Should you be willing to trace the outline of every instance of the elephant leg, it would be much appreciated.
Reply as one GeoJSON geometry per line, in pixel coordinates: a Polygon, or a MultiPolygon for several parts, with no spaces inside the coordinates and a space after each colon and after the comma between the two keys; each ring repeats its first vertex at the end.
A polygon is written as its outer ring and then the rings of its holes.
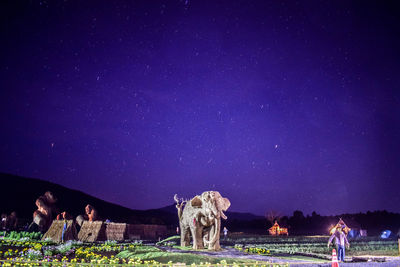
{"type": "Polygon", "coordinates": [[[205,227],[203,230],[203,243],[204,245],[205,243],[208,248],[208,244],[210,240],[210,233],[211,227],[205,227]]]}
{"type": "Polygon", "coordinates": [[[181,225],[181,246],[184,247],[189,246],[190,244],[190,232],[188,227],[182,227],[181,225]]]}
{"type": "Polygon", "coordinates": [[[213,245],[211,249],[214,250],[221,250],[220,243],[220,239],[218,238],[217,240],[213,245]]]}
{"type": "Polygon", "coordinates": [[[185,245],[183,246],[190,246],[190,230],[188,229],[187,228],[185,233],[184,240],[185,245]]]}
{"type": "Polygon", "coordinates": [[[192,226],[191,225],[190,230],[192,236],[193,242],[193,249],[198,249],[198,236],[196,232],[196,230],[194,226],[192,226]]]}
{"type": "Polygon", "coordinates": [[[204,248],[203,237],[203,227],[201,226],[196,226],[195,229],[196,239],[197,249],[202,249],[204,248]]]}
{"type": "Polygon", "coordinates": [[[202,235],[202,227],[198,225],[194,226],[191,226],[190,228],[193,239],[193,249],[202,249],[204,248],[203,244],[202,235]]]}
{"type": "Polygon", "coordinates": [[[197,242],[196,235],[196,234],[193,226],[190,226],[190,232],[192,236],[193,242],[192,247],[194,248],[192,249],[197,249],[197,245],[196,240],[197,242]]]}

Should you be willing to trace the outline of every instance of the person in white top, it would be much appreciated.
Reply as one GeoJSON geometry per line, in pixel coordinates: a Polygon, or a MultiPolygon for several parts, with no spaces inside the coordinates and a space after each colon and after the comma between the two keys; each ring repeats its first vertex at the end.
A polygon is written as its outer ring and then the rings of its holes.
{"type": "Polygon", "coordinates": [[[228,231],[228,230],[225,226],[223,229],[224,235],[224,239],[226,239],[228,231]]]}

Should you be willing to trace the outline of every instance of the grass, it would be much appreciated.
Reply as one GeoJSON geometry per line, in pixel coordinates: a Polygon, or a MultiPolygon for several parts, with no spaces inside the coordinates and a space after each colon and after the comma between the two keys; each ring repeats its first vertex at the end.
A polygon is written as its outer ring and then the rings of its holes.
{"type": "MultiPolygon", "coordinates": [[[[226,261],[226,263],[231,264],[235,262],[238,263],[256,263],[256,260],[241,260],[229,258],[213,257],[195,254],[185,253],[158,252],[149,253],[145,254],[136,254],[131,252],[125,255],[129,258],[132,257],[139,257],[143,260],[154,260],[161,263],[166,263],[170,262],[179,263],[177,262],[188,264],[188,265],[193,264],[201,264],[206,263],[217,264],[223,262],[221,261],[226,261]]],[[[121,253],[116,256],[120,256],[121,253]]]]}
{"type": "Polygon", "coordinates": [[[169,237],[156,243],[156,245],[161,246],[175,246],[179,244],[180,244],[180,236],[176,235],[169,237]]]}
{"type": "MultiPolygon", "coordinates": [[[[173,246],[173,248],[179,249],[185,251],[189,251],[193,250],[193,247],[192,246],[188,246],[184,247],[180,246],[176,245],[178,246],[173,246]]],[[[199,249],[196,251],[210,251],[207,249],[199,249]]]]}
{"type": "MultiPolygon", "coordinates": [[[[163,251],[153,246],[150,246],[144,245],[142,246],[138,246],[134,248],[128,250],[124,250],[126,251],[139,254],[144,254],[160,252],[163,251]]],[[[120,251],[123,252],[125,251],[120,251]]]]}
{"type": "Polygon", "coordinates": [[[195,264],[202,264],[206,263],[217,264],[226,262],[227,264],[231,264],[235,263],[242,264],[248,263],[249,264],[255,264],[258,262],[254,260],[246,260],[233,258],[217,257],[208,256],[189,253],[170,252],[166,252],[154,247],[148,246],[144,246],[147,248],[139,247],[132,250],[127,250],[123,251],[115,256],[122,259],[132,259],[139,258],[144,261],[149,261],[153,260],[162,263],[166,263],[171,262],[176,263],[195,264]]]}
{"type": "Polygon", "coordinates": [[[288,260],[309,261],[317,263],[322,263],[326,262],[326,260],[312,257],[298,255],[294,255],[286,256],[282,255],[280,256],[275,256],[278,258],[284,260],[282,261],[288,260]]]}

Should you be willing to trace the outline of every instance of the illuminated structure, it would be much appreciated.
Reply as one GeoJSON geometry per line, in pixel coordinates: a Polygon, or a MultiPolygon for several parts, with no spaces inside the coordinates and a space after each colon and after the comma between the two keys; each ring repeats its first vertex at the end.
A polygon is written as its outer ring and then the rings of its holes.
{"type": "Polygon", "coordinates": [[[288,229],[286,228],[280,227],[277,222],[276,220],[274,224],[271,228],[268,229],[270,235],[288,235],[288,229]]]}

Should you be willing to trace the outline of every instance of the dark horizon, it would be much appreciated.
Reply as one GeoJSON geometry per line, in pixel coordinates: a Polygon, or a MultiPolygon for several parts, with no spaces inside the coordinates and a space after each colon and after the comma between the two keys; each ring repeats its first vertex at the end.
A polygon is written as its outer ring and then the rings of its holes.
{"type": "MultiPolygon", "coordinates": [[[[51,187],[55,186],[58,187],[60,186],[67,190],[66,194],[70,193],[69,191],[77,192],[84,195],[85,197],[89,196],[108,203],[114,205],[124,208],[136,211],[165,210],[164,209],[169,210],[171,207],[174,212],[176,209],[176,203],[172,201],[169,205],[147,209],[132,209],[129,207],[124,206],[117,203],[113,203],[86,193],[86,192],[75,189],[70,188],[42,179],[35,177],[26,177],[8,173],[4,173],[0,172],[0,178],[2,179],[6,176],[16,176],[23,179],[35,180],[41,182],[52,183],[52,186],[43,190],[37,191],[37,196],[41,195],[46,191],[52,191],[51,187]]],[[[382,209],[383,210],[369,210],[365,212],[348,213],[336,214],[327,214],[323,215],[318,213],[314,211],[308,214],[303,212],[302,210],[294,210],[294,212],[290,214],[283,214],[278,212],[274,214],[280,219],[284,217],[292,217],[296,213],[301,212],[305,218],[315,216],[313,214],[325,217],[338,217],[352,215],[358,215],[362,214],[386,212],[390,214],[396,214],[400,216],[400,213],[382,209]]],[[[245,211],[228,210],[225,214],[234,213],[242,214],[241,216],[248,214],[262,218],[268,221],[265,214],[257,214],[245,211]]],[[[57,208],[60,200],[63,206],[65,206],[66,201],[69,202],[65,195],[61,195],[55,194],[59,201],[56,203],[57,208]]],[[[19,214],[15,206],[2,207],[4,208],[0,212],[5,213],[15,211],[19,214]]],[[[33,202],[32,203],[22,202],[18,200],[17,206],[21,205],[34,207],[35,206],[33,202]]],[[[72,215],[76,215],[80,212],[75,212],[77,207],[74,207],[75,213],[72,213],[72,215]]],[[[85,205],[80,205],[81,213],[85,205]]],[[[11,198],[9,198],[7,202],[12,203],[11,198]]],[[[89,201],[85,204],[94,204],[89,201]]],[[[269,211],[277,211],[272,209],[269,211]]],[[[28,217],[32,217],[30,213],[28,217]]],[[[70,212],[70,209],[65,211],[70,212]]],[[[246,219],[250,220],[251,218],[246,219]]]]}
{"type": "Polygon", "coordinates": [[[261,215],[273,209],[289,216],[296,210],[324,215],[384,210],[399,212],[400,164],[400,12],[397,1],[310,1],[304,2],[282,1],[199,1],[187,0],[165,1],[1,1],[1,13],[0,114],[0,172],[44,179],[132,209],[148,209],[171,205],[175,193],[184,198],[190,198],[207,190],[217,190],[233,204],[228,211],[246,212],[261,215]]]}

